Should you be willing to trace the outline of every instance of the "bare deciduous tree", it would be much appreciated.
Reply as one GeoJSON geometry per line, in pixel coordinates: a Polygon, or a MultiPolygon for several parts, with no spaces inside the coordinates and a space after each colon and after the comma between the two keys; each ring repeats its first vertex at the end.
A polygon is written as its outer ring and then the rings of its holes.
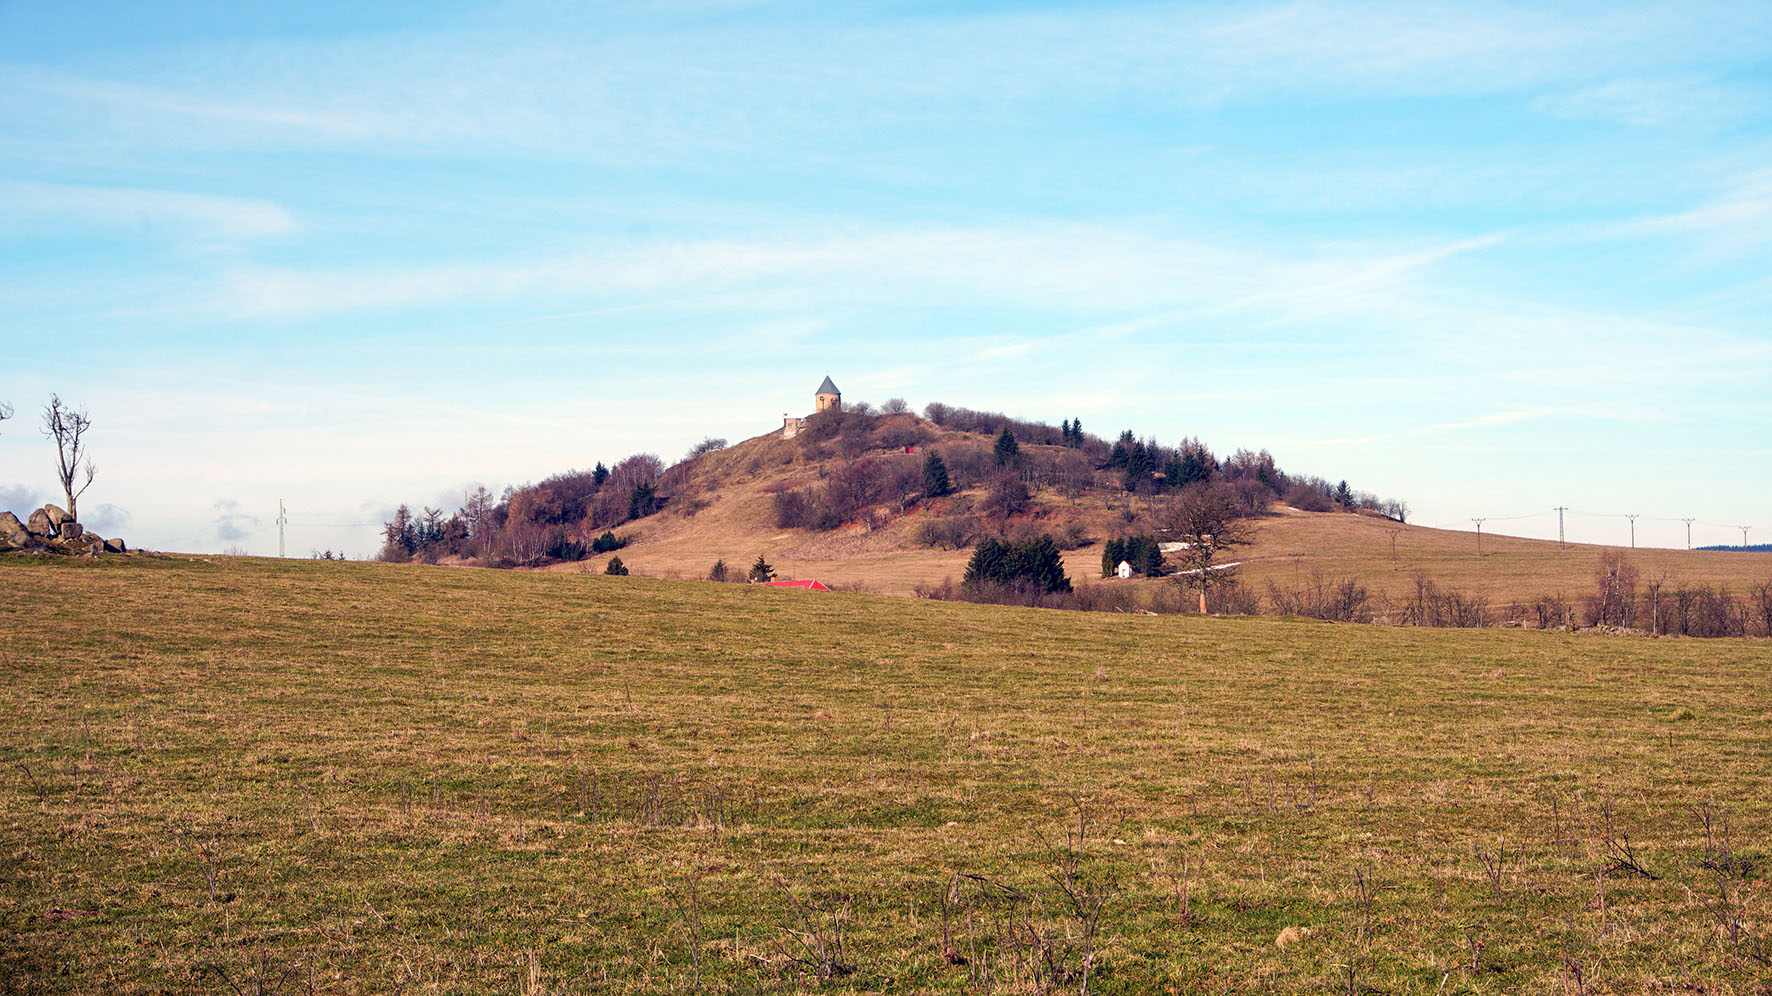
{"type": "Polygon", "coordinates": [[[91,484],[95,474],[95,466],[89,456],[82,462],[85,451],[84,435],[91,427],[91,419],[86,409],[75,409],[53,393],[43,412],[43,428],[45,436],[56,443],[58,454],[58,477],[64,491],[69,515],[77,521],[77,500],[91,484]]]}
{"type": "Polygon", "coordinates": [[[12,417],[14,413],[13,407],[9,404],[0,401],[0,423],[12,417]]]}
{"type": "Polygon", "coordinates": [[[1160,518],[1171,540],[1187,544],[1180,554],[1184,568],[1179,579],[1185,587],[1198,586],[1200,594],[1200,612],[1207,612],[1207,589],[1233,580],[1215,564],[1217,554],[1223,550],[1248,543],[1252,538],[1241,517],[1236,500],[1225,486],[1201,482],[1186,487],[1161,511],[1160,518]]]}

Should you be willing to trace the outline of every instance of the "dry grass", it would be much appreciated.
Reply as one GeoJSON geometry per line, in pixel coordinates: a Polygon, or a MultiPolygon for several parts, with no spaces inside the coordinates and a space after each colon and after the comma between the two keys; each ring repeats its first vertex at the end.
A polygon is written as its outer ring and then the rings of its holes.
{"type": "Polygon", "coordinates": [[[1772,691],[1764,642],[1631,640],[1561,633],[1426,631],[1265,620],[1107,616],[624,578],[310,562],[145,558],[94,563],[0,561],[0,992],[484,993],[902,991],[1090,992],[1765,993],[1772,691]],[[1620,853],[1659,877],[1632,875],[1620,853]]]}
{"type": "MultiPolygon", "coordinates": [[[[1353,577],[1372,590],[1400,600],[1412,590],[1414,573],[1422,570],[1444,587],[1485,597],[1493,603],[1528,602],[1542,595],[1560,595],[1573,600],[1592,594],[1600,553],[1611,548],[1578,543],[1561,550],[1555,542],[1484,534],[1479,557],[1474,533],[1402,525],[1382,518],[1341,513],[1305,513],[1288,510],[1259,520],[1256,543],[1238,554],[1250,582],[1263,589],[1269,579],[1284,587],[1318,569],[1328,577],[1353,577]],[[1391,556],[1393,531],[1396,557],[1391,556]]],[[[1772,577],[1772,554],[1642,548],[1625,552],[1645,581],[1666,571],[1672,579],[1730,587],[1737,594],[1772,577]]]]}

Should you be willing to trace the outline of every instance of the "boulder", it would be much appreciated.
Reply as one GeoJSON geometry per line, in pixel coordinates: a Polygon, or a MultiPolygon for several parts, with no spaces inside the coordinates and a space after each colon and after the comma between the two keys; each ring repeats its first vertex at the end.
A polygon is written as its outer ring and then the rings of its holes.
{"type": "Polygon", "coordinates": [[[105,551],[103,540],[95,535],[86,535],[78,537],[70,537],[64,536],[57,541],[68,553],[86,556],[94,556],[105,551]]]}
{"type": "Polygon", "coordinates": [[[55,504],[45,504],[42,509],[55,529],[59,531],[64,523],[73,519],[72,515],[55,504]]]}
{"type": "Polygon", "coordinates": [[[29,532],[12,512],[0,512],[0,541],[14,547],[22,545],[24,538],[29,537],[29,532]]]}
{"type": "Polygon", "coordinates": [[[103,547],[105,552],[122,554],[129,552],[123,538],[103,539],[103,547]]]}
{"type": "Polygon", "coordinates": [[[84,534],[84,527],[70,517],[57,524],[59,536],[65,540],[79,540],[84,534]]]}
{"type": "Polygon", "coordinates": [[[27,530],[30,534],[39,538],[49,538],[55,536],[55,530],[46,511],[42,508],[31,513],[26,523],[27,530]]]}

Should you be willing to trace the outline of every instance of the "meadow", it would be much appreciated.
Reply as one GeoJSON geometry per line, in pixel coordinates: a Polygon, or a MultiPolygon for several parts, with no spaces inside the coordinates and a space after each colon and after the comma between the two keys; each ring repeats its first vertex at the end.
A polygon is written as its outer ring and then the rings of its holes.
{"type": "Polygon", "coordinates": [[[86,562],[0,561],[0,993],[1152,993],[1772,993],[1767,886],[1772,804],[1772,649],[1768,641],[1646,639],[1560,631],[1411,629],[1280,620],[1072,613],[652,579],[376,564],[140,555],[86,562]]]}

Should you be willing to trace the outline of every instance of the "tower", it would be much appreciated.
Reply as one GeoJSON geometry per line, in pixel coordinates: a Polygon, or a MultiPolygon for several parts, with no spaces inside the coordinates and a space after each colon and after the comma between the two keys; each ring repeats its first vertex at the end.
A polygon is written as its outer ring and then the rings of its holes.
{"type": "Polygon", "coordinates": [[[841,393],[827,374],[817,391],[815,397],[815,413],[830,410],[841,411],[841,393]]]}

